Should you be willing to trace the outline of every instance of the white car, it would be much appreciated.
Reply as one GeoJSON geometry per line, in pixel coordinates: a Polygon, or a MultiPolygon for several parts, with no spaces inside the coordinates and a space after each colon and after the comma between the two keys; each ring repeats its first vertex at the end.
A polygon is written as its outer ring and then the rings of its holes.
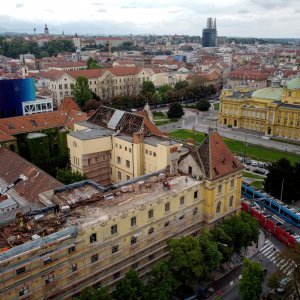
{"type": "Polygon", "coordinates": [[[257,161],[252,161],[252,165],[253,167],[257,167],[258,165],[257,161]]]}

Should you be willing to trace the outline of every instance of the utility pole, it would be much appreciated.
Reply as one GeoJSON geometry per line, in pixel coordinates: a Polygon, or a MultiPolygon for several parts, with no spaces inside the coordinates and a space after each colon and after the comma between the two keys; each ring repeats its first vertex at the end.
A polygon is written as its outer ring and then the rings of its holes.
{"type": "Polygon", "coordinates": [[[282,181],[281,192],[280,201],[282,201],[283,192],[284,182],[284,177],[282,181]]]}

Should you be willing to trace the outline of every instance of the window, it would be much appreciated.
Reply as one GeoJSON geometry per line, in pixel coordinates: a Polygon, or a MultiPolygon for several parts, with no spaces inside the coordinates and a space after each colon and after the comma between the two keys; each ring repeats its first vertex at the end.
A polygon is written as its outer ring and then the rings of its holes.
{"type": "Polygon", "coordinates": [[[222,185],[219,185],[218,188],[218,193],[221,193],[222,189],[222,185]]]}
{"type": "Polygon", "coordinates": [[[221,202],[218,202],[216,210],[216,213],[220,213],[221,207],[221,202]]]}
{"type": "Polygon", "coordinates": [[[170,209],[170,203],[168,202],[169,203],[165,203],[165,212],[168,212],[170,209]]]}
{"type": "Polygon", "coordinates": [[[233,205],[233,196],[231,196],[229,200],[229,207],[232,207],[233,205]]]}
{"type": "Polygon", "coordinates": [[[16,270],[16,275],[18,275],[22,274],[26,272],[26,268],[24,267],[22,267],[16,270]]]}
{"type": "Polygon", "coordinates": [[[131,153],[131,148],[129,148],[129,152],[131,153]]]}
{"type": "Polygon", "coordinates": [[[194,191],[194,200],[197,199],[198,199],[198,191],[194,191]]]}
{"type": "Polygon", "coordinates": [[[49,284],[54,281],[54,274],[48,274],[45,279],[45,283],[46,285],[49,284]]]}
{"type": "Polygon", "coordinates": [[[128,160],[126,160],[126,167],[129,168],[130,168],[130,161],[128,160]]]}
{"type": "Polygon", "coordinates": [[[118,252],[118,245],[116,245],[112,247],[112,253],[114,253],[118,252]]]}
{"type": "Polygon", "coordinates": [[[68,87],[68,84],[64,84],[65,89],[69,88],[68,87]]]}
{"type": "Polygon", "coordinates": [[[234,179],[232,179],[230,183],[231,188],[235,187],[234,186],[234,179]]]}
{"type": "Polygon", "coordinates": [[[148,154],[148,150],[144,151],[147,153],[145,154],[148,154]]]}
{"type": "Polygon", "coordinates": [[[117,234],[117,225],[116,224],[112,226],[111,227],[111,233],[112,235],[117,234]]]}
{"type": "Polygon", "coordinates": [[[136,226],[136,217],[135,216],[131,218],[131,227],[136,226]]]}
{"type": "Polygon", "coordinates": [[[153,233],[154,232],[154,228],[152,226],[148,231],[148,233],[149,235],[153,233]]]}
{"type": "Polygon", "coordinates": [[[118,145],[119,144],[115,143],[115,147],[118,147],[118,145]]]}
{"type": "Polygon", "coordinates": [[[193,215],[197,215],[198,211],[198,208],[196,206],[193,210],[193,215]]]}
{"type": "Polygon", "coordinates": [[[156,157],[156,152],[153,152],[153,156],[156,157]]]}
{"type": "Polygon", "coordinates": [[[170,226],[169,225],[169,221],[167,221],[166,223],[165,221],[164,227],[170,226]]]}
{"type": "Polygon", "coordinates": [[[182,216],[179,216],[179,220],[182,220],[184,217],[184,215],[180,215],[182,216]]]}
{"type": "Polygon", "coordinates": [[[119,145],[119,149],[122,149],[122,145],[119,145]]]}
{"type": "Polygon", "coordinates": [[[137,236],[132,236],[131,239],[131,245],[135,244],[137,241],[137,236]]]}
{"type": "Polygon", "coordinates": [[[72,273],[73,272],[77,271],[77,264],[75,263],[73,264],[72,264],[70,269],[72,273]]]}
{"type": "Polygon", "coordinates": [[[19,291],[19,295],[20,297],[28,294],[29,293],[29,289],[28,286],[26,286],[22,287],[19,291]]]}
{"type": "Polygon", "coordinates": [[[184,197],[183,195],[180,199],[180,205],[184,205],[184,197]]]}
{"type": "Polygon", "coordinates": [[[149,261],[153,260],[155,256],[153,255],[155,254],[150,254],[152,255],[149,255],[148,259],[149,261]]]}
{"type": "Polygon", "coordinates": [[[97,242],[97,237],[96,233],[94,233],[90,235],[90,243],[94,243],[97,242]]]}
{"type": "Polygon", "coordinates": [[[121,164],[121,157],[117,156],[117,163],[120,164],[121,164]]]}
{"type": "Polygon", "coordinates": [[[75,246],[71,246],[73,247],[68,248],[68,253],[70,254],[74,252],[75,252],[75,246]]]}
{"type": "Polygon", "coordinates": [[[136,269],[138,267],[138,263],[136,262],[132,264],[132,269],[136,269]]]}
{"type": "Polygon", "coordinates": [[[98,254],[95,254],[91,256],[91,263],[93,263],[97,261],[98,261],[98,254]]]}
{"type": "Polygon", "coordinates": [[[121,172],[119,171],[117,172],[118,176],[118,179],[121,180],[122,179],[121,172]]]}
{"type": "Polygon", "coordinates": [[[148,219],[152,219],[154,215],[153,209],[152,209],[148,211],[148,219]]]}
{"type": "Polygon", "coordinates": [[[190,174],[191,176],[192,172],[192,167],[190,165],[188,168],[188,174],[190,174]]]}
{"type": "Polygon", "coordinates": [[[113,278],[116,279],[120,277],[120,272],[116,272],[115,274],[114,272],[113,278]]]}

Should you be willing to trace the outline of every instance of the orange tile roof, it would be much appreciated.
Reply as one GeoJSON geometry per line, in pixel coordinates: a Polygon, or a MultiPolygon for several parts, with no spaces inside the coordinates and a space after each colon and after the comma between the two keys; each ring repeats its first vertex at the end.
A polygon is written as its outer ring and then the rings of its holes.
{"type": "Polygon", "coordinates": [[[71,76],[71,77],[76,78],[80,76],[82,76],[89,79],[93,78],[97,78],[101,76],[105,71],[107,69],[89,69],[87,70],[80,70],[68,71],[64,71],[64,73],[66,73],[71,76]]]}
{"type": "Polygon", "coordinates": [[[72,128],[74,123],[77,122],[86,120],[86,115],[85,113],[73,110],[67,111],[60,111],[48,112],[37,114],[16,117],[0,119],[0,130],[10,135],[14,135],[22,133],[35,132],[43,129],[61,127],[68,126],[66,127],[72,128]]]}
{"type": "Polygon", "coordinates": [[[40,71],[41,77],[51,80],[56,80],[60,78],[65,72],[60,70],[52,70],[54,69],[50,70],[46,72],[47,71],[41,71],[41,73],[40,71]]]}
{"type": "Polygon", "coordinates": [[[24,174],[29,179],[26,181],[20,181],[13,187],[19,194],[30,202],[39,202],[38,195],[43,192],[62,186],[63,184],[58,181],[54,178],[43,171],[17,154],[5,148],[0,148],[0,177],[4,179],[9,185],[16,180],[20,175],[20,174],[24,174]]]}
{"type": "Polygon", "coordinates": [[[230,174],[244,168],[242,164],[237,160],[235,158],[224,142],[218,132],[211,132],[205,139],[199,148],[198,152],[200,156],[204,166],[205,174],[210,180],[214,180],[230,174]]]}
{"type": "Polygon", "coordinates": [[[116,67],[105,69],[110,72],[116,76],[122,76],[135,75],[139,73],[143,68],[139,67],[132,67],[120,66],[116,66],[116,67]]]}
{"type": "Polygon", "coordinates": [[[16,139],[16,138],[12,136],[1,130],[0,131],[0,143],[5,142],[12,141],[16,139]]]}
{"type": "Polygon", "coordinates": [[[70,110],[81,111],[81,110],[78,105],[73,99],[72,97],[65,97],[62,101],[60,105],[59,105],[57,110],[60,111],[68,111],[70,110]]]}

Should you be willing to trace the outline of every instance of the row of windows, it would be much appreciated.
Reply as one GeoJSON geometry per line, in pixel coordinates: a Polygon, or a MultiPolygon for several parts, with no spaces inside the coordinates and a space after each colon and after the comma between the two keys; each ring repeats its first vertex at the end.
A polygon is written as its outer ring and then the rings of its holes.
{"type": "MultiPolygon", "coordinates": [[[[216,213],[220,213],[221,209],[221,202],[218,202],[216,209],[216,213]]],[[[233,196],[230,196],[229,201],[229,207],[232,207],[233,206],[233,202],[234,198],[233,196]]]]}
{"type": "MultiPolygon", "coordinates": [[[[129,147],[125,146],[124,149],[126,152],[128,150],[131,154],[132,149],[129,147]]],[[[120,143],[119,145],[116,143],[115,142],[115,147],[118,148],[119,147],[119,149],[122,149],[122,145],[120,143]]]]}
{"type": "MultiPolygon", "coordinates": [[[[117,176],[118,180],[122,180],[122,175],[121,171],[117,171],[117,176]]],[[[127,181],[131,179],[132,178],[128,175],[126,175],[126,179],[127,181]]],[[[111,170],[111,175],[112,173],[112,168],[111,170]]]]}
{"type": "MultiPolygon", "coordinates": [[[[129,168],[130,168],[130,161],[128,160],[126,160],[126,167],[129,168]]],[[[121,157],[117,156],[117,163],[120,164],[121,164],[121,157]]]]}
{"type": "Polygon", "coordinates": [[[73,157],[73,162],[75,165],[79,165],[80,161],[78,157],[74,156],[73,157]]]}
{"type": "Polygon", "coordinates": [[[146,154],[153,155],[155,158],[156,156],[156,152],[153,151],[153,152],[149,150],[149,152],[146,148],[145,152],[146,154]]]}

